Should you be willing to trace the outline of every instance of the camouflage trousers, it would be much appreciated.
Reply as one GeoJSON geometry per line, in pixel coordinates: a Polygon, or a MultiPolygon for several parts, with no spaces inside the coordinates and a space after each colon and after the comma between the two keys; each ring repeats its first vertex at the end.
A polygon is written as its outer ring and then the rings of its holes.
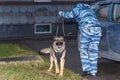
{"type": "Polygon", "coordinates": [[[79,46],[80,45],[79,47],[81,60],[81,62],[83,71],[89,71],[92,75],[96,75],[97,71],[98,56],[98,47],[100,39],[101,36],[98,36],[92,33],[92,35],[90,32],[90,35],[88,31],[88,33],[84,32],[81,32],[80,37],[79,35],[80,40],[79,38],[80,42],[79,46]]]}

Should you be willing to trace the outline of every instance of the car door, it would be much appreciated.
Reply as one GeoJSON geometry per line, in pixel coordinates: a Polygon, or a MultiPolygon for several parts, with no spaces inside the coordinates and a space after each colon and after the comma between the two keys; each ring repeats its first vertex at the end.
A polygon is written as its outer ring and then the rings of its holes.
{"type": "MultiPolygon", "coordinates": [[[[97,10],[96,9],[96,14],[101,24],[102,31],[102,35],[99,46],[100,53],[103,57],[105,54],[109,54],[107,53],[109,50],[109,43],[107,42],[109,42],[107,30],[108,30],[108,26],[110,26],[111,22],[109,22],[109,18],[108,17],[110,16],[108,16],[111,11],[110,8],[111,5],[109,4],[102,4],[102,6],[101,4],[97,10]]],[[[106,56],[105,55],[105,57],[106,57],[106,56]]]]}
{"type": "Polygon", "coordinates": [[[96,14],[101,24],[102,31],[102,35],[99,47],[100,53],[100,54],[102,57],[117,61],[120,61],[120,4],[118,3],[110,3],[108,4],[104,4],[100,5],[98,9],[96,10],[96,14]]]}
{"type": "Polygon", "coordinates": [[[116,11],[119,11],[115,9],[117,9],[118,6],[117,5],[116,3],[116,5],[117,7],[116,8],[114,8],[115,4],[109,3],[105,4],[101,4],[97,10],[96,9],[96,14],[101,24],[102,31],[102,35],[99,46],[99,52],[101,57],[102,55],[102,57],[117,61],[120,61],[119,59],[120,57],[117,56],[119,56],[120,48],[119,50],[120,46],[120,42],[119,44],[120,39],[119,34],[120,36],[119,32],[120,34],[120,29],[119,22],[117,21],[115,21],[116,16],[118,16],[119,12],[116,11]],[[115,15],[116,14],[118,15],[115,15]]]}
{"type": "Polygon", "coordinates": [[[111,5],[114,6],[111,8],[113,9],[112,12],[111,16],[112,14],[111,21],[111,25],[108,26],[108,32],[107,30],[108,38],[108,44],[109,42],[108,46],[109,50],[107,55],[109,56],[107,57],[113,60],[120,61],[120,3],[116,3],[111,5]]]}

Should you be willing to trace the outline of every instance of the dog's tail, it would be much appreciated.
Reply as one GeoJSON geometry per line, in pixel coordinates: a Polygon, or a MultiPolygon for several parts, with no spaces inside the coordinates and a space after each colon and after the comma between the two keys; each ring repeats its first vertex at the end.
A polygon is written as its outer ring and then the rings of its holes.
{"type": "Polygon", "coordinates": [[[46,54],[50,53],[50,48],[43,48],[45,49],[41,49],[40,52],[44,54],[46,54]]]}

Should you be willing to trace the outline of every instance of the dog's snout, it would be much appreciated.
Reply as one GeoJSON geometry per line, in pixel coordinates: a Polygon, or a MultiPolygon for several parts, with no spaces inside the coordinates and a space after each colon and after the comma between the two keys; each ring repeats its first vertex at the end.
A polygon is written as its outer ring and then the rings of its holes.
{"type": "Polygon", "coordinates": [[[63,45],[63,42],[57,42],[56,45],[63,45]]]}

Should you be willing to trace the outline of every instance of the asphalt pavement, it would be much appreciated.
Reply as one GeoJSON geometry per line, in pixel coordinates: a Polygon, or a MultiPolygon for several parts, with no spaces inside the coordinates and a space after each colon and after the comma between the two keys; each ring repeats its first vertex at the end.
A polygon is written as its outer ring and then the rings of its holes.
{"type": "MultiPolygon", "coordinates": [[[[98,61],[98,75],[95,77],[94,78],[90,77],[89,80],[120,80],[120,62],[116,62],[102,58],[99,58],[98,61]]],[[[66,56],[65,68],[67,68],[73,71],[73,72],[78,74],[81,75],[82,73],[80,58],[79,52],[77,46],[77,39],[68,39],[64,40],[66,41],[66,47],[67,51],[66,56]]],[[[20,44],[28,46],[28,47],[37,52],[43,48],[50,47],[48,46],[52,45],[52,39],[50,38],[46,39],[36,38],[30,38],[26,39],[24,38],[22,39],[12,39],[0,40],[0,43],[7,43],[20,44]]],[[[45,55],[46,58],[49,58],[49,55],[45,55]]]]}

